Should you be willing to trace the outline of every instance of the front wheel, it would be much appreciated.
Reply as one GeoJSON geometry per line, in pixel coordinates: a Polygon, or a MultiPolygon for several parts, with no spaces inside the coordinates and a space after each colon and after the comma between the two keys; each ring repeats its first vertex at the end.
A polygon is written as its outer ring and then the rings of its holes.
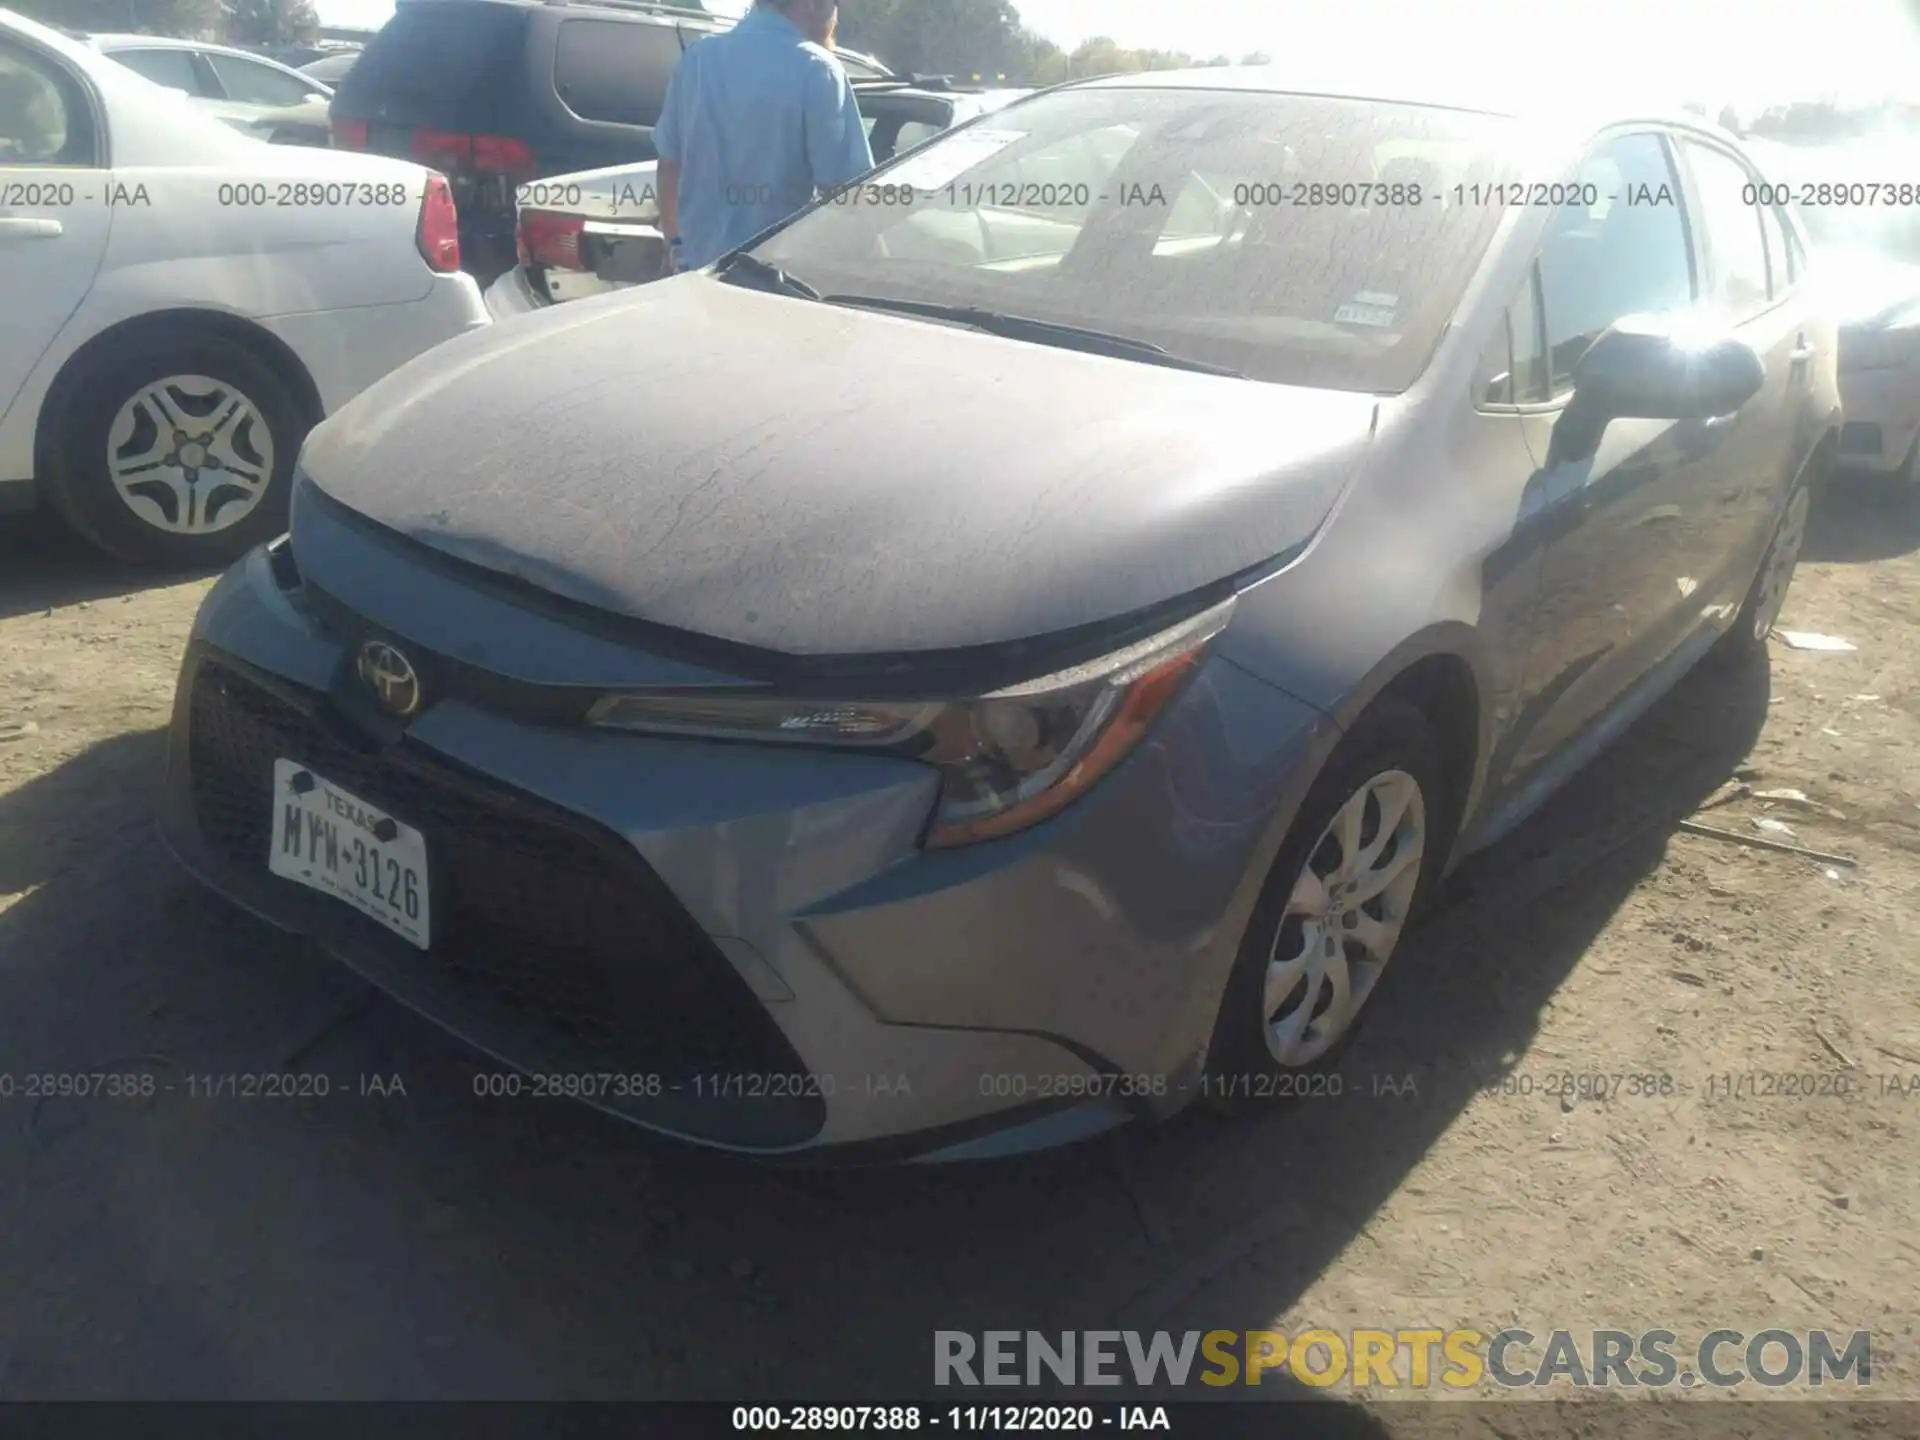
{"type": "Polygon", "coordinates": [[[249,349],[218,337],[192,337],[162,344],[140,341],[105,363],[85,381],[68,414],[51,488],[54,505],[87,540],[124,560],[190,569],[225,564],[285,528],[294,459],[310,423],[284,379],[249,349]]]}
{"type": "Polygon", "coordinates": [[[1444,769],[1438,739],[1422,714],[1402,701],[1378,702],[1348,734],[1310,791],[1278,855],[1248,927],[1216,1024],[1207,1067],[1211,1088],[1228,1095],[1251,1088],[1243,1077],[1267,1077],[1330,1069],[1345,1046],[1428,892],[1442,856],[1436,825],[1446,812],[1444,769]]]}
{"type": "Polygon", "coordinates": [[[1811,486],[1802,480],[1790,494],[1758,572],[1734,625],[1721,640],[1722,653],[1736,657],[1764,652],[1768,636],[1781,614],[1794,576],[1805,539],[1811,496],[1811,486]]]}

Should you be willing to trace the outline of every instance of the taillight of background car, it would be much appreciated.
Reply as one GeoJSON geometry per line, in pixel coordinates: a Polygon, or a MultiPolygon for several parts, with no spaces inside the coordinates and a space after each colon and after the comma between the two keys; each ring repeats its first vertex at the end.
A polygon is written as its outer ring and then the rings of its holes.
{"type": "Polygon", "coordinates": [[[537,169],[535,155],[525,143],[513,138],[416,128],[411,133],[410,155],[415,162],[446,172],[504,176],[516,180],[530,178],[537,169]]]}
{"type": "Polygon", "coordinates": [[[416,231],[416,242],[420,253],[432,270],[449,274],[460,269],[461,259],[457,209],[447,179],[435,173],[428,177],[422,199],[416,231]]]}
{"type": "Polygon", "coordinates": [[[582,217],[537,209],[527,209],[520,212],[517,225],[516,246],[519,264],[579,271],[588,269],[582,255],[585,221],[582,217]]]}

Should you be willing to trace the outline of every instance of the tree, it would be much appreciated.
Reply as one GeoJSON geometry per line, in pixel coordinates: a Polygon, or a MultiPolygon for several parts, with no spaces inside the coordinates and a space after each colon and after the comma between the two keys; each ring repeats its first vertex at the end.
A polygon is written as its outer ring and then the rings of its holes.
{"type": "Polygon", "coordinates": [[[1003,74],[1030,85],[1043,86],[1082,76],[1184,67],[1194,62],[1183,52],[1128,50],[1107,37],[1091,37],[1068,56],[1059,46],[1023,26],[1016,7],[1007,0],[842,0],[839,35],[846,47],[874,53],[899,72],[964,76],[1003,74]]]}
{"type": "Polygon", "coordinates": [[[300,43],[310,40],[317,31],[319,20],[311,0],[220,0],[226,40],[235,45],[259,47],[300,43]]]}
{"type": "Polygon", "coordinates": [[[206,38],[212,34],[220,19],[220,0],[8,0],[9,7],[51,26],[75,31],[145,33],[184,38],[206,38]]]}

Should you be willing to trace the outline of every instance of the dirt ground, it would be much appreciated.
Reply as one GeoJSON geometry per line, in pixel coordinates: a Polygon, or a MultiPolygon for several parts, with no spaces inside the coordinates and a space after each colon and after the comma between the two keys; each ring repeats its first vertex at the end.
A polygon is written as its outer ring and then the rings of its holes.
{"type": "MultiPolygon", "coordinates": [[[[661,1143],[564,1103],[474,1099],[475,1057],[306,950],[204,893],[165,856],[150,828],[176,663],[205,580],[153,583],[95,561],[40,522],[0,524],[0,1070],[150,1072],[176,1088],[143,1101],[0,1098],[0,1398],[876,1398],[928,1392],[934,1329],[1083,1329],[1620,1328],[1873,1331],[1874,1396],[1920,1398],[1920,599],[1920,511],[1850,487],[1822,498],[1784,625],[1852,639],[1848,654],[1772,648],[1771,667],[1697,673],[1524,830],[1472,864],[1435,924],[1403,954],[1345,1071],[1348,1095],[1231,1120],[1199,1115],[1032,1159],[960,1170],[772,1171],[661,1143]],[[190,1098],[185,1076],[297,1068],[401,1077],[405,1096],[292,1101],[190,1098]],[[1852,856],[1854,869],[1744,848],[1676,829],[1743,766],[1752,790],[1796,789],[1807,803],[1737,796],[1700,819],[1852,856]],[[1657,1076],[1653,1095],[1549,1096],[1562,1073],[1657,1076]],[[1812,1096],[1765,1094],[1773,1074],[1820,1076],[1812,1096]]],[[[1476,1435],[1553,1433],[1505,1406],[1476,1435]]],[[[1918,1412],[1901,1407],[1868,1428],[1899,1434],[1918,1412]]],[[[1371,1434],[1400,1426],[1393,1404],[1377,1404],[1371,1434]]]]}

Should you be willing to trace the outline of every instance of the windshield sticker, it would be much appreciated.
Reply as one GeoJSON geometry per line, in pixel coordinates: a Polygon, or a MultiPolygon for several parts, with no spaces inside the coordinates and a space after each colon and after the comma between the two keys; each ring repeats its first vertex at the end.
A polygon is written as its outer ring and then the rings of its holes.
{"type": "Polygon", "coordinates": [[[1397,296],[1372,292],[1362,292],[1335,310],[1334,323],[1386,329],[1393,328],[1397,319],[1397,296]]]}
{"type": "Polygon", "coordinates": [[[896,186],[909,185],[920,191],[939,190],[1011,145],[1028,137],[1026,132],[1004,129],[969,129],[955,133],[929,147],[927,151],[885,175],[882,183],[896,186]]]}

